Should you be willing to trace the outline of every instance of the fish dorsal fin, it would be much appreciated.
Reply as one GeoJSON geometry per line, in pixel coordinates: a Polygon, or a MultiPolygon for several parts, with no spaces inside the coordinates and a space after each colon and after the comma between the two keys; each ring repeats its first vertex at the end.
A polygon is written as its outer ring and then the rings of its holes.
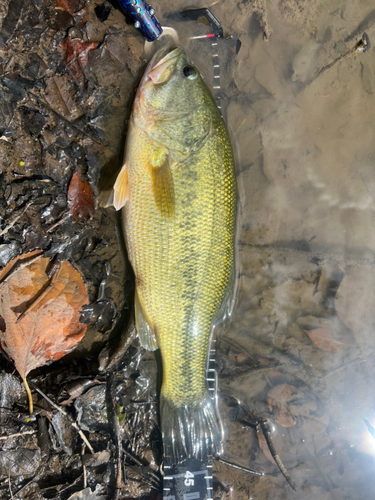
{"type": "Polygon", "coordinates": [[[128,169],[126,163],[125,163],[122,168],[117,178],[113,188],[114,192],[113,200],[113,204],[116,210],[120,210],[125,204],[128,198],[128,193],[129,189],[128,184],[128,169]]]}
{"type": "Polygon", "coordinates": [[[143,348],[147,350],[152,351],[156,350],[158,347],[155,335],[153,329],[150,324],[146,316],[140,303],[137,291],[135,291],[135,314],[136,328],[140,342],[143,348]]]}
{"type": "Polygon", "coordinates": [[[150,163],[150,167],[152,187],[156,206],[162,216],[170,218],[174,216],[175,205],[173,177],[170,166],[169,156],[166,152],[159,157],[157,162],[150,163]]]}

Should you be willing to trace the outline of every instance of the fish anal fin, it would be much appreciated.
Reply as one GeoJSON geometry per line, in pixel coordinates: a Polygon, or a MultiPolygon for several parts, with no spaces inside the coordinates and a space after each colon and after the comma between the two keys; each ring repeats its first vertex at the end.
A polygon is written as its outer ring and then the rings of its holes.
{"type": "Polygon", "coordinates": [[[156,339],[155,334],[151,325],[145,314],[141,304],[139,298],[137,291],[135,293],[135,314],[136,328],[140,342],[143,348],[147,350],[152,351],[156,350],[158,347],[156,339]]]}
{"type": "Polygon", "coordinates": [[[114,192],[113,201],[113,205],[116,210],[120,210],[125,204],[128,199],[129,193],[128,195],[129,190],[128,181],[128,169],[126,163],[125,163],[122,168],[117,178],[113,188],[114,192]]]}
{"type": "Polygon", "coordinates": [[[169,159],[169,155],[163,154],[158,158],[157,162],[150,163],[151,179],[155,202],[158,210],[165,217],[173,217],[175,210],[174,184],[169,159]]]}

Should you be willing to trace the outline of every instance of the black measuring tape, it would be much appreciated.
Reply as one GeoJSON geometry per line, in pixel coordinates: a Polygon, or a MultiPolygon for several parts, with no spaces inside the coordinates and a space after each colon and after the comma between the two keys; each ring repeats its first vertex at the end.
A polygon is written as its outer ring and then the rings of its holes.
{"type": "MultiPolygon", "coordinates": [[[[203,462],[195,459],[189,459],[177,465],[164,465],[163,490],[163,500],[212,500],[213,481],[212,470],[212,456],[203,462]]],[[[206,373],[206,379],[211,397],[216,404],[216,382],[215,359],[215,344],[216,340],[212,340],[206,373]]]]}
{"type": "Polygon", "coordinates": [[[165,475],[163,479],[163,500],[212,500],[212,459],[206,462],[202,462],[194,459],[188,459],[188,460],[175,466],[164,466],[165,475]]]}

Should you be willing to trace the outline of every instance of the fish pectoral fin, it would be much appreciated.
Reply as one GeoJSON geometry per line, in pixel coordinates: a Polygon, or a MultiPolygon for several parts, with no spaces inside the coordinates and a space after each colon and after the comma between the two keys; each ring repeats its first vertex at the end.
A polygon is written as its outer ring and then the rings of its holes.
{"type": "Polygon", "coordinates": [[[120,210],[125,204],[128,199],[128,193],[129,189],[128,184],[128,170],[126,162],[122,168],[117,178],[113,189],[114,193],[113,200],[113,205],[116,210],[120,210]]]}
{"type": "Polygon", "coordinates": [[[135,314],[136,328],[140,342],[143,348],[147,350],[152,351],[156,350],[158,347],[154,331],[149,322],[146,316],[140,303],[137,291],[135,293],[135,314]]]}
{"type": "Polygon", "coordinates": [[[169,156],[167,153],[163,153],[157,162],[150,163],[151,179],[155,202],[157,208],[162,215],[166,217],[174,217],[175,206],[174,187],[173,178],[170,166],[169,156]]]}

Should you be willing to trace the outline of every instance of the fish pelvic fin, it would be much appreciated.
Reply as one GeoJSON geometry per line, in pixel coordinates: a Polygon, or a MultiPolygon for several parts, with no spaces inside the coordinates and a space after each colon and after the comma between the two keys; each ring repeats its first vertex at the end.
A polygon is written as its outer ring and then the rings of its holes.
{"type": "Polygon", "coordinates": [[[164,463],[168,465],[174,465],[180,463],[188,458],[192,458],[203,461],[221,451],[221,435],[213,403],[207,391],[203,400],[195,404],[176,406],[172,401],[161,395],[160,407],[161,419],[161,427],[164,450],[164,463]]]}
{"type": "Polygon", "coordinates": [[[136,289],[135,294],[135,298],[134,302],[136,327],[140,343],[144,349],[151,351],[157,350],[158,346],[154,331],[148,320],[140,302],[138,294],[136,289]]]}
{"type": "Polygon", "coordinates": [[[114,192],[112,188],[110,189],[101,191],[98,198],[98,206],[102,208],[105,208],[112,207],[114,202],[113,200],[114,196],[114,192]]]}
{"type": "Polygon", "coordinates": [[[125,163],[122,168],[117,178],[113,189],[114,193],[113,200],[113,205],[116,210],[120,210],[125,204],[128,199],[129,194],[128,177],[128,169],[126,163],[125,163]]]}

